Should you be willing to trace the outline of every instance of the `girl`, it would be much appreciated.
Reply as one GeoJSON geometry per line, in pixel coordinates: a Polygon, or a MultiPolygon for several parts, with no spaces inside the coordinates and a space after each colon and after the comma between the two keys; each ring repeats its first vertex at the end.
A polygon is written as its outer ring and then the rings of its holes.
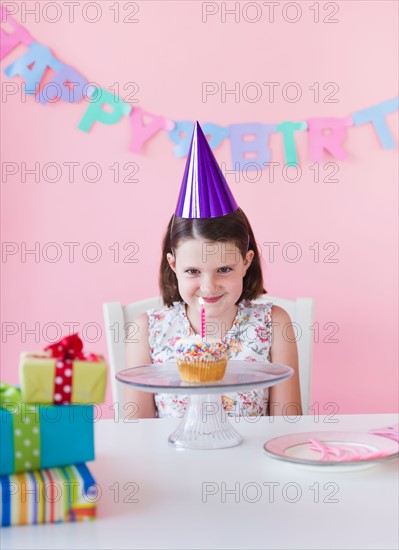
{"type": "MultiPolygon", "coordinates": [[[[284,309],[266,302],[254,302],[265,293],[259,255],[253,231],[245,214],[236,204],[205,137],[197,123],[195,128],[177,208],[169,223],[163,241],[160,271],[160,288],[165,308],[150,310],[136,318],[139,344],[127,344],[127,367],[174,361],[174,344],[180,338],[200,333],[200,296],[205,300],[207,335],[228,340],[230,359],[279,363],[294,368],[294,375],[286,381],[268,389],[222,395],[223,407],[232,415],[279,415],[283,412],[294,415],[302,414],[299,381],[297,348],[290,318],[284,309]],[[199,170],[205,165],[205,174],[199,170]]],[[[184,416],[188,396],[180,395],[145,393],[128,387],[125,402],[134,402],[138,406],[136,418],[149,418],[167,416],[184,416]]]]}

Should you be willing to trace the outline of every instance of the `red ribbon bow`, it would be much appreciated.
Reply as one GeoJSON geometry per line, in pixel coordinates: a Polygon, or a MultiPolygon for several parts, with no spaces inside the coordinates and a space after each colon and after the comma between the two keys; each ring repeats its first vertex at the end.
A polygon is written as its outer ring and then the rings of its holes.
{"type": "Polygon", "coordinates": [[[76,359],[80,358],[84,359],[83,352],[82,354],[83,346],[82,341],[78,335],[78,333],[64,338],[58,342],[55,343],[44,348],[45,351],[50,350],[53,357],[67,359],[76,359]]]}
{"type": "Polygon", "coordinates": [[[95,354],[85,354],[83,351],[83,343],[77,333],[64,338],[58,342],[44,348],[45,351],[50,350],[53,357],[57,359],[55,373],[53,398],[53,402],[57,404],[70,404],[72,396],[73,362],[75,359],[87,361],[98,361],[98,356],[95,354]]]}

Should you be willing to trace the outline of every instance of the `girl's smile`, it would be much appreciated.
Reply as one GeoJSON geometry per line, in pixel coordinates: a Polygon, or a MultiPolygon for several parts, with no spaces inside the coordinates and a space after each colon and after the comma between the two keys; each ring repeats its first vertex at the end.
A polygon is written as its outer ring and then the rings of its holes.
{"type": "Polygon", "coordinates": [[[210,298],[202,297],[206,303],[211,303],[209,304],[215,303],[221,298],[223,297],[221,296],[217,296],[219,297],[214,297],[210,298]]]}

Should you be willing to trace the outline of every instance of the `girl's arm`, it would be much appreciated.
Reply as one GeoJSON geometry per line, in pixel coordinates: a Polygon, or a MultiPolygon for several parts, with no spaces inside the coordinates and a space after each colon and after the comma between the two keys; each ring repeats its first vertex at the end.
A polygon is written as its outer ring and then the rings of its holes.
{"type": "MultiPolygon", "coordinates": [[[[152,363],[149,344],[148,321],[148,317],[145,312],[133,321],[138,325],[138,330],[135,335],[136,343],[130,342],[126,343],[126,368],[134,367],[152,363]]],[[[124,410],[126,419],[149,418],[156,418],[156,408],[153,394],[136,390],[130,386],[126,386],[125,393],[125,406],[124,410]],[[130,402],[134,406],[129,406],[130,402]],[[132,415],[132,410],[135,411],[132,415]]]]}
{"type": "Polygon", "coordinates": [[[279,415],[291,416],[302,415],[298,362],[298,355],[295,335],[292,326],[291,320],[287,312],[279,306],[273,306],[272,311],[273,333],[271,352],[271,362],[289,366],[294,369],[294,375],[289,379],[269,389],[269,412],[270,416],[281,416],[279,415]]]}

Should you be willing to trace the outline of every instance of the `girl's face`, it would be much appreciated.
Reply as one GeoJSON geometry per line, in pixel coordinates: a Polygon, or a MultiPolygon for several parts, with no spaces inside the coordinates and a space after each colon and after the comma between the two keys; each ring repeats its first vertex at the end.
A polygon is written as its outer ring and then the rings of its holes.
{"type": "Polygon", "coordinates": [[[175,257],[171,254],[167,253],[167,259],[171,268],[176,274],[180,295],[185,303],[194,310],[200,311],[199,297],[204,298],[207,317],[219,317],[226,314],[230,308],[234,307],[243,292],[243,279],[254,256],[253,250],[248,251],[244,261],[238,249],[232,242],[223,243],[206,241],[202,239],[190,239],[182,242],[175,251],[175,257]]]}

